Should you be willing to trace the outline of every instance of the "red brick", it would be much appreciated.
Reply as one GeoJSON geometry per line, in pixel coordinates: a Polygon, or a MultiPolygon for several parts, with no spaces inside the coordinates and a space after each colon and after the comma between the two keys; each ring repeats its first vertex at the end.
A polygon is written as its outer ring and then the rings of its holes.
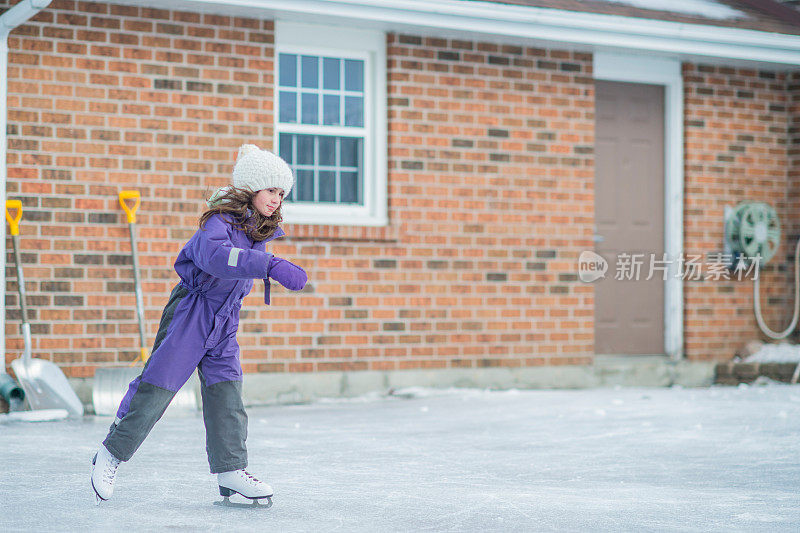
{"type": "MultiPolygon", "coordinates": [[[[295,294],[274,285],[272,307],[260,304],[261,281],[246,300],[239,338],[246,372],[291,372],[503,367],[592,364],[594,298],[578,280],[559,281],[558,273],[573,273],[572,251],[586,248],[594,220],[593,169],[594,95],[590,53],[474,41],[388,34],[388,74],[390,227],[288,225],[289,238],[269,244],[271,250],[307,267],[314,291],[295,294]],[[485,270],[505,274],[505,284],[486,280],[485,270]],[[535,256],[542,249],[559,251],[556,259],[535,256]],[[495,197],[480,197],[477,191],[496,191],[495,197]]],[[[37,309],[40,324],[51,329],[36,349],[75,376],[92,376],[96,367],[134,358],[138,341],[133,295],[123,290],[131,281],[126,225],[115,195],[122,187],[142,190],[139,245],[149,333],[153,335],[167,294],[177,280],[172,267],[176,253],[195,230],[203,201],[212,188],[228,183],[236,148],[244,141],[273,145],[274,22],[122,5],[62,2],[52,9],[53,24],[37,19],[10,39],[9,90],[9,192],[36,198],[37,213],[53,212],[48,219],[25,221],[32,297],[47,297],[37,309]],[[71,293],[42,293],[57,269],[70,269],[71,293]]],[[[791,208],[800,201],[792,131],[798,131],[797,79],[781,74],[761,78],[759,70],[684,64],[686,126],[685,249],[701,253],[719,247],[721,207],[747,198],[775,202],[791,236],[800,232],[791,208]]],[[[757,331],[751,313],[725,315],[718,310],[748,308],[748,283],[686,283],[686,347],[690,359],[722,358],[757,331]]],[[[778,323],[790,307],[791,269],[776,259],[766,274],[779,304],[766,309],[771,323],[778,323]]],[[[7,333],[9,347],[21,342],[15,326],[7,333]]]]}

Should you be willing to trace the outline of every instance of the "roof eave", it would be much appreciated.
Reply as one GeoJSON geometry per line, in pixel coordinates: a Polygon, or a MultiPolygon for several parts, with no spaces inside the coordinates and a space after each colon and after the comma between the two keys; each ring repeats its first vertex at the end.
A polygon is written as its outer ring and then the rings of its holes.
{"type": "MultiPolygon", "coordinates": [[[[679,57],[689,59],[722,59],[790,67],[800,65],[800,35],[600,14],[476,1],[444,0],[287,0],[172,0],[169,5],[171,9],[263,18],[265,17],[341,25],[365,26],[400,32],[437,30],[448,34],[461,33],[477,36],[512,38],[531,44],[550,45],[559,43],[588,50],[611,49],[679,57]]],[[[150,0],[113,0],[117,4],[140,5],[163,10],[164,3],[150,0]]]]}

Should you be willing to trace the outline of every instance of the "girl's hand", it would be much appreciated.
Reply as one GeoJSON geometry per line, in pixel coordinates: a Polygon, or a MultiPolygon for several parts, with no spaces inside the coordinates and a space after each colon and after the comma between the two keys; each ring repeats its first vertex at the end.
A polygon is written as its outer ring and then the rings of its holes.
{"type": "Polygon", "coordinates": [[[287,260],[274,256],[270,260],[268,267],[268,277],[278,281],[281,285],[290,290],[299,291],[306,285],[307,279],[307,274],[303,269],[287,260]]]}

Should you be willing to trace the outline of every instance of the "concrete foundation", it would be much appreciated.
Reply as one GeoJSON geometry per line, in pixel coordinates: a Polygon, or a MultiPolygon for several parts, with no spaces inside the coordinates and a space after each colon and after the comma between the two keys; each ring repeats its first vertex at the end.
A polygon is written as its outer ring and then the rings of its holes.
{"type": "MultiPolygon", "coordinates": [[[[674,361],[661,356],[617,356],[597,355],[593,365],[579,366],[554,366],[511,368],[456,369],[422,370],[245,374],[243,393],[246,405],[302,403],[322,398],[351,397],[367,394],[388,394],[398,389],[414,386],[440,388],[525,389],[568,389],[621,386],[628,387],[639,386],[662,387],[677,385],[688,387],[703,387],[713,385],[715,362],[674,361]]],[[[78,395],[91,413],[93,379],[70,379],[78,395]]]]}
{"type": "Polygon", "coordinates": [[[245,377],[244,396],[249,405],[305,402],[324,397],[353,397],[370,393],[385,393],[398,389],[415,386],[439,388],[456,387],[463,388],[514,389],[552,389],[624,386],[649,386],[662,387],[676,385],[699,387],[712,385],[714,378],[714,362],[675,362],[663,357],[650,357],[598,356],[592,366],[559,366],[507,368],[464,369],[342,372],[322,372],[303,374],[252,374],[245,377]]]}

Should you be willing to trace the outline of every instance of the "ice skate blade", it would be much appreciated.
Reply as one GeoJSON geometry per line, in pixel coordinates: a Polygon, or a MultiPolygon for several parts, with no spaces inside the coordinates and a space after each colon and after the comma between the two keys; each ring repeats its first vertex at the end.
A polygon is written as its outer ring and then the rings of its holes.
{"type": "Polygon", "coordinates": [[[107,500],[101,497],[97,491],[94,486],[93,481],[91,481],[92,486],[95,496],[96,502],[95,500],[95,505],[100,505],[101,502],[107,501],[107,500]]]}
{"type": "Polygon", "coordinates": [[[231,502],[228,496],[224,496],[222,501],[215,501],[214,505],[233,508],[256,509],[261,509],[266,510],[273,506],[272,496],[256,499],[252,499],[252,503],[245,503],[231,502]],[[266,505],[259,502],[264,499],[268,500],[267,501],[266,505]]]}

